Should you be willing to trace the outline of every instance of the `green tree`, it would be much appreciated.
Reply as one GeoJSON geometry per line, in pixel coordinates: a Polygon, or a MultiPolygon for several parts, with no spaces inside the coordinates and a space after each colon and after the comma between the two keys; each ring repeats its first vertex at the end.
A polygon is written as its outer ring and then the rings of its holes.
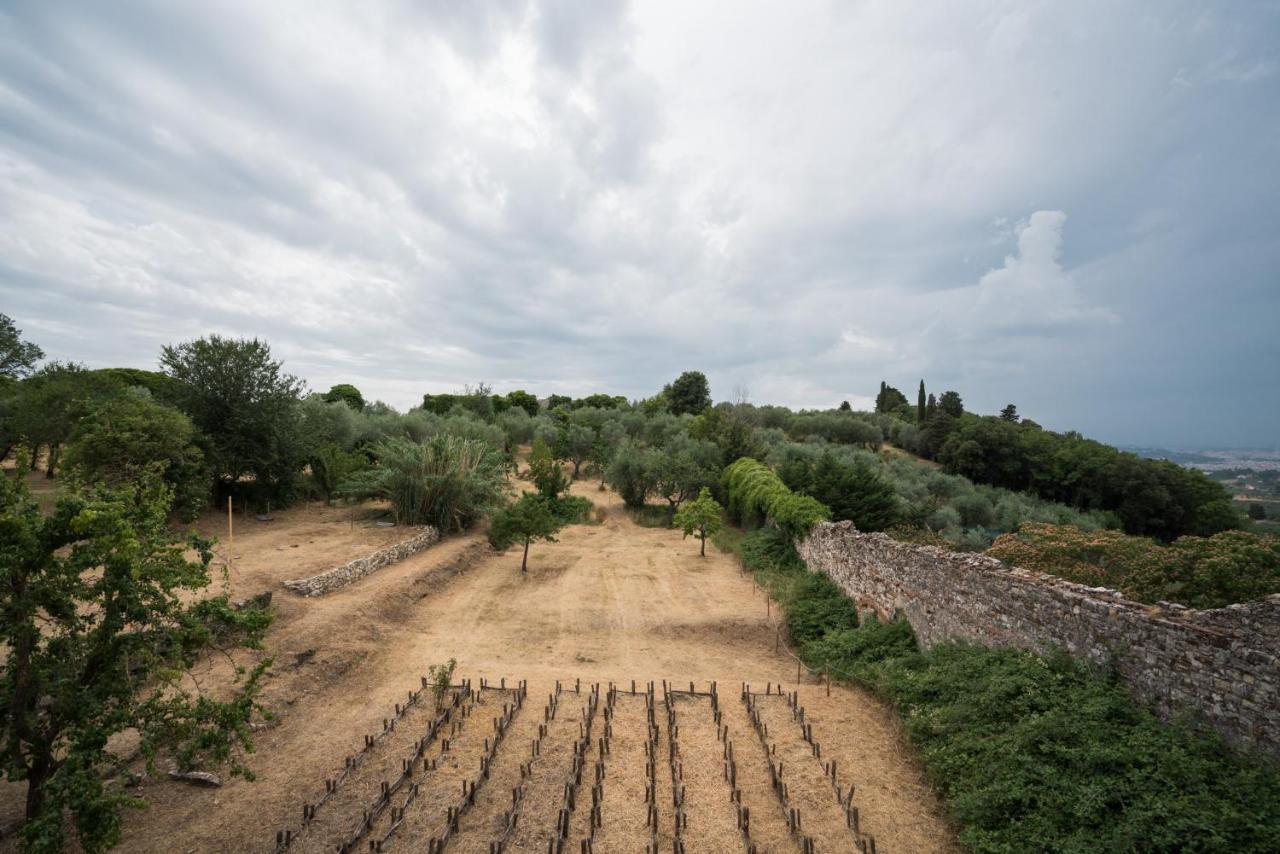
{"type": "Polygon", "coordinates": [[[898,407],[908,405],[908,401],[901,391],[891,386],[882,381],[880,391],[875,400],[875,411],[879,413],[893,413],[898,407]]]}
{"type": "Polygon", "coordinates": [[[525,409],[519,406],[512,406],[497,416],[496,423],[503,432],[504,438],[504,450],[508,453],[513,453],[518,446],[530,441],[533,437],[536,422],[530,417],[525,409]]]}
{"type": "Polygon", "coordinates": [[[956,426],[957,419],[949,414],[939,406],[932,414],[928,416],[920,435],[920,451],[922,455],[931,458],[936,457],[945,444],[956,426]]]}
{"type": "Polygon", "coordinates": [[[311,394],[301,401],[297,411],[301,441],[306,448],[308,456],[313,456],[316,448],[326,444],[334,444],[346,450],[356,446],[362,431],[368,428],[368,420],[363,413],[358,413],[341,400],[330,402],[323,395],[311,394]]]}
{"type": "Polygon", "coordinates": [[[619,447],[626,437],[626,432],[621,422],[617,420],[611,420],[604,423],[599,431],[590,456],[589,461],[595,473],[600,477],[602,489],[605,482],[607,469],[619,447]]]}
{"type": "Polygon", "coordinates": [[[596,432],[590,428],[581,424],[569,423],[561,433],[559,445],[559,456],[573,464],[571,480],[578,480],[581,465],[590,457],[596,441],[596,432]]]}
{"type": "Polygon", "coordinates": [[[605,477],[608,482],[622,497],[626,506],[635,509],[642,508],[647,498],[655,489],[654,473],[657,467],[652,459],[656,452],[631,439],[626,439],[619,445],[607,469],[605,477]]]}
{"type": "Polygon", "coordinates": [[[42,446],[47,448],[46,475],[51,478],[55,475],[63,445],[67,442],[79,419],[101,400],[121,389],[119,383],[108,376],[73,363],[50,362],[44,365],[19,384],[13,412],[7,429],[32,451],[31,465],[35,466],[37,449],[42,446]]]}
{"type": "Polygon", "coordinates": [[[833,453],[825,452],[816,461],[800,458],[792,459],[779,466],[778,474],[789,489],[814,497],[831,510],[831,518],[835,520],[851,520],[858,530],[866,532],[884,531],[901,521],[899,503],[893,486],[868,465],[860,461],[848,462],[840,460],[833,453]]]}
{"type": "Polygon", "coordinates": [[[656,449],[644,456],[650,469],[649,478],[652,484],[652,493],[661,497],[668,502],[668,524],[674,524],[673,520],[682,503],[695,497],[702,488],[716,482],[721,468],[719,450],[713,443],[692,439],[683,433],[660,449],[656,449]]]}
{"type": "Polygon", "coordinates": [[[547,406],[548,411],[551,411],[562,408],[571,408],[573,403],[573,399],[565,395],[553,394],[549,396],[547,406]]]}
{"type": "Polygon", "coordinates": [[[21,479],[0,478],[0,643],[5,655],[0,697],[5,712],[0,729],[0,752],[8,780],[27,784],[23,837],[30,851],[62,851],[66,827],[74,827],[80,849],[99,852],[120,841],[122,807],[142,805],[111,778],[127,777],[126,756],[116,754],[111,737],[132,729],[150,770],[162,751],[173,756],[180,769],[229,763],[233,774],[251,775],[239,755],[251,748],[249,720],[260,709],[256,701],[260,679],[270,660],[257,662],[225,701],[192,691],[188,673],[208,648],[257,647],[270,619],[269,610],[231,608],[225,594],[209,596],[211,543],[195,537],[181,543],[168,530],[169,492],[153,478],[142,478],[115,490],[62,497],[51,516],[40,512],[21,479]]]}
{"type": "Polygon", "coordinates": [[[711,406],[711,397],[706,376],[700,371],[686,371],[670,384],[664,388],[662,393],[666,398],[669,410],[673,415],[692,414],[697,415],[711,406]]]}
{"type": "Polygon", "coordinates": [[[309,462],[313,483],[325,500],[326,504],[332,504],[333,496],[338,493],[342,485],[356,473],[367,467],[367,458],[361,453],[346,450],[330,441],[318,447],[311,456],[309,462]]]}
{"type": "Polygon", "coordinates": [[[1000,419],[1007,422],[1016,423],[1020,420],[1015,404],[1010,403],[1001,410],[1000,419]]]}
{"type": "Polygon", "coordinates": [[[327,402],[333,402],[340,401],[346,404],[355,411],[360,413],[364,408],[365,403],[362,393],[352,384],[336,384],[322,397],[327,402]]]}
{"type": "Polygon", "coordinates": [[[550,500],[554,500],[570,486],[559,463],[548,444],[542,438],[535,438],[529,458],[529,470],[531,479],[541,495],[550,500]]]}
{"type": "Polygon", "coordinates": [[[523,542],[521,573],[526,572],[529,547],[532,541],[556,542],[555,535],[561,526],[551,508],[551,500],[537,493],[524,493],[521,498],[492,516],[490,540],[496,547],[503,548],[514,542],[523,542]]]}
{"type": "Polygon", "coordinates": [[[965,413],[961,397],[957,391],[949,390],[944,392],[937,402],[941,410],[954,418],[958,418],[965,413]]]}
{"type": "Polygon", "coordinates": [[[514,407],[518,407],[526,412],[531,418],[538,416],[540,409],[540,405],[537,398],[533,395],[523,390],[515,390],[507,394],[507,401],[510,406],[514,407]]]}
{"type": "Polygon", "coordinates": [[[574,401],[573,408],[578,409],[582,408],[615,409],[625,407],[627,402],[625,397],[596,393],[574,401]]]}
{"type": "Polygon", "coordinates": [[[923,424],[927,416],[927,406],[925,385],[922,378],[919,384],[916,413],[916,423],[923,424]]]}
{"type": "Polygon", "coordinates": [[[697,498],[685,504],[674,516],[675,525],[683,530],[684,536],[696,535],[700,541],[700,556],[705,558],[705,545],[707,538],[718,532],[722,526],[722,508],[711,495],[709,488],[704,486],[700,490],[697,498]]]}
{"type": "Polygon", "coordinates": [[[182,412],[154,401],[144,390],[129,390],[98,405],[77,423],[70,437],[65,462],[66,471],[79,481],[118,487],[151,472],[156,473],[173,493],[173,513],[184,521],[192,521],[209,500],[209,480],[202,453],[196,443],[196,431],[190,419],[182,412]]]}
{"type": "Polygon", "coordinates": [[[213,335],[162,349],[161,364],[167,374],[183,383],[183,407],[208,441],[207,456],[222,489],[232,492],[243,489],[247,478],[259,500],[287,500],[304,461],[307,450],[299,429],[298,406],[304,383],[283,371],[281,362],[272,359],[269,345],[257,339],[232,339],[213,335]]]}
{"type": "Polygon", "coordinates": [[[844,412],[851,412],[852,408],[848,400],[843,400],[838,407],[839,411],[844,412]]]}
{"type": "Polygon", "coordinates": [[[17,329],[9,316],[0,313],[0,378],[15,380],[28,376],[34,369],[37,362],[44,358],[44,353],[40,347],[33,343],[24,341],[21,336],[21,330],[17,329]]]}
{"type": "Polygon", "coordinates": [[[1247,509],[1247,516],[1254,521],[1267,519],[1266,508],[1262,503],[1256,502],[1250,502],[1247,509]]]}

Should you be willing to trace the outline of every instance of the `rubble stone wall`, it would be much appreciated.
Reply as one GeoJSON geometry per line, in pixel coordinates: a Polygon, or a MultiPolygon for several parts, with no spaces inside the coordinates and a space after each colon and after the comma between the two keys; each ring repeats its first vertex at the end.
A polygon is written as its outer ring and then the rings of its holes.
{"type": "Polygon", "coordinates": [[[882,534],[861,534],[849,522],[821,523],[797,547],[807,566],[830,576],[862,609],[871,608],[883,616],[905,615],[924,646],[955,640],[1044,651],[1058,649],[1114,669],[1139,699],[1164,718],[1189,712],[1221,732],[1230,742],[1280,756],[1280,595],[1212,610],[1195,610],[1168,603],[1151,606],[1129,600],[1116,591],[1085,586],[1011,566],[991,557],[899,543],[882,534]]]}
{"type": "Polygon", "coordinates": [[[378,551],[373,554],[308,578],[284,581],[284,586],[303,596],[318,596],[346,586],[375,571],[426,549],[440,539],[438,531],[431,526],[423,526],[419,533],[410,538],[378,551]]]}

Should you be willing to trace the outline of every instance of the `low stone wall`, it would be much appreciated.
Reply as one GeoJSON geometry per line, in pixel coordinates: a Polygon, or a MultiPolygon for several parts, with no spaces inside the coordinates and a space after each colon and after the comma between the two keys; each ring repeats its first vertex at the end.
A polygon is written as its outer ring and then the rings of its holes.
{"type": "Polygon", "coordinates": [[[819,523],[797,548],[809,568],[827,573],[861,608],[872,608],[885,617],[901,611],[925,647],[949,640],[966,640],[990,646],[1009,646],[1040,651],[1060,649],[1114,669],[1135,694],[1163,717],[1189,712],[1220,731],[1230,742],[1280,756],[1280,595],[1219,609],[1199,611],[1168,603],[1150,606],[1129,600],[1116,591],[1088,587],[1004,564],[994,558],[899,543],[882,534],[860,534],[849,522],[819,523]]]}
{"type": "Polygon", "coordinates": [[[419,533],[410,538],[378,551],[373,554],[308,578],[283,581],[285,587],[304,596],[318,596],[346,586],[379,569],[410,556],[427,548],[439,540],[439,533],[434,527],[423,526],[419,533]]]}

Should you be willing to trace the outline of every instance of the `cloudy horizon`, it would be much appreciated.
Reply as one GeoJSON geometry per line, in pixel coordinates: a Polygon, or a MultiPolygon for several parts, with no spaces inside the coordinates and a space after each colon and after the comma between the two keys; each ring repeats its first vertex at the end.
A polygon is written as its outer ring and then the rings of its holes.
{"type": "Polygon", "coordinates": [[[345,381],[402,409],[475,382],[538,393],[651,395],[683,370],[704,370],[718,401],[745,387],[752,401],[802,407],[869,406],[882,379],[913,397],[917,383],[960,391],[969,410],[992,414],[1009,401],[1041,424],[1125,445],[1272,447],[1280,414],[1276,221],[1280,221],[1280,6],[1267,2],[1205,8],[1195,4],[947,2],[907,11],[895,3],[512,3],[13,3],[0,10],[0,308],[51,358],[155,369],[161,346],[210,333],[260,338],[315,390],[345,381]]]}

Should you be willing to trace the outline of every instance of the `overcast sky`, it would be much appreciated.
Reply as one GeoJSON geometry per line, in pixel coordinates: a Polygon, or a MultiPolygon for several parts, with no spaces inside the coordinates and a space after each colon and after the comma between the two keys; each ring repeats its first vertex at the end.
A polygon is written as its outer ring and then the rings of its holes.
{"type": "Polygon", "coordinates": [[[53,2],[10,2],[0,5],[0,308],[53,358],[154,369],[160,346],[210,333],[261,337],[314,389],[346,381],[403,409],[434,393],[485,380],[497,390],[648,396],[685,368],[705,371],[719,400],[746,386],[751,400],[809,407],[868,406],[883,378],[913,397],[917,382],[961,391],[968,409],[992,414],[1009,401],[1042,424],[1125,444],[1273,446],[1280,438],[1280,11],[1276,3],[1090,2],[601,2],[53,2]]]}

